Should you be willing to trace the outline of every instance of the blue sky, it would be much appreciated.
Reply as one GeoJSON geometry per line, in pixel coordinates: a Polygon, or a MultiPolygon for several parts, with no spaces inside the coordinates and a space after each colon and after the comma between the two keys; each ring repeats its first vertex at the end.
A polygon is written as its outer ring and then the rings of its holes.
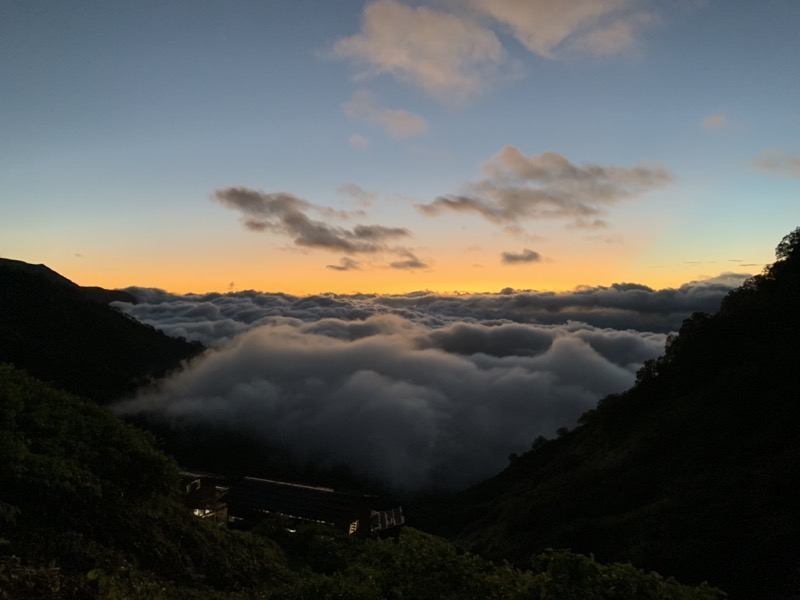
{"type": "Polygon", "coordinates": [[[154,286],[181,292],[246,288],[293,292],[496,291],[503,288],[561,290],[630,280],[660,288],[726,272],[759,272],[781,237],[800,223],[800,5],[795,1],[678,2],[505,0],[330,2],[291,1],[73,2],[5,1],[0,15],[0,256],[45,264],[83,285],[154,286]]]}

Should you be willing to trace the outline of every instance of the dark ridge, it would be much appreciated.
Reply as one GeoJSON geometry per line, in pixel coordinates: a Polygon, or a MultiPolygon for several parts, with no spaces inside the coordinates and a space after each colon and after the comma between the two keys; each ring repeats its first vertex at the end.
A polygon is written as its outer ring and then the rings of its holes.
{"type": "Polygon", "coordinates": [[[109,304],[116,301],[136,304],[137,300],[135,296],[123,290],[108,290],[100,287],[92,286],[81,286],[80,288],[85,298],[89,300],[103,304],[109,304]]]}
{"type": "Polygon", "coordinates": [[[126,300],[127,294],[95,288],[82,288],[43,265],[33,265],[11,259],[0,259],[0,361],[10,363],[53,385],[104,404],[133,392],[138,386],[163,376],[203,350],[202,345],[170,337],[149,326],[139,323],[106,303],[115,300],[126,300]]]}
{"type": "Polygon", "coordinates": [[[52,270],[43,264],[32,264],[17,260],[12,259],[0,258],[0,270],[6,272],[15,272],[32,276],[36,276],[51,283],[64,286],[78,287],[76,284],[52,270]]]}

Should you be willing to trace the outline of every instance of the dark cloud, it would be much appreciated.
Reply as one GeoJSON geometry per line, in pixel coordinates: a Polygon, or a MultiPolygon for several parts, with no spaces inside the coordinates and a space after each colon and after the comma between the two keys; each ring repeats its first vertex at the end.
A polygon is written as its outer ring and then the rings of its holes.
{"type": "Polygon", "coordinates": [[[447,211],[474,212],[494,223],[511,224],[527,219],[566,219],[573,228],[607,228],[607,222],[598,217],[604,214],[609,206],[620,201],[637,197],[651,190],[666,186],[674,179],[666,167],[654,165],[648,166],[618,167],[589,164],[582,166],[574,165],[558,153],[552,152],[526,157],[515,147],[507,146],[483,165],[484,179],[467,187],[466,193],[438,197],[432,203],[415,205],[424,215],[435,216],[447,211]]]}
{"type": "Polygon", "coordinates": [[[520,253],[502,252],[502,262],[505,264],[515,264],[541,262],[542,259],[540,254],[530,249],[525,249],[520,253]]]}
{"type": "Polygon", "coordinates": [[[361,266],[358,262],[348,257],[344,257],[340,259],[339,265],[328,265],[325,267],[332,270],[341,271],[345,271],[360,270],[361,266]]]}
{"type": "Polygon", "coordinates": [[[408,236],[409,234],[408,230],[403,228],[393,228],[376,225],[356,225],[353,229],[353,235],[359,239],[380,241],[387,239],[408,236]]]}
{"type": "Polygon", "coordinates": [[[405,257],[405,260],[391,262],[389,266],[393,269],[404,270],[412,270],[429,268],[429,265],[422,261],[411,252],[407,250],[400,250],[398,253],[405,257]]]}
{"type": "Polygon", "coordinates": [[[214,347],[161,385],[118,407],[122,413],[150,413],[176,421],[206,422],[255,435],[295,452],[301,459],[345,465],[404,489],[463,486],[501,470],[509,453],[525,451],[538,435],[551,436],[559,426],[570,425],[604,395],[629,388],[641,363],[662,353],[666,336],[694,311],[716,311],[723,296],[746,276],[729,274],[674,289],[656,290],[632,282],[559,294],[507,289],[497,294],[443,296],[422,292],[394,296],[325,294],[305,297],[248,291],[224,294],[174,295],[160,290],[129,288],[139,304],[115,303],[123,311],[170,334],[203,341],[214,347]]]}
{"type": "Polygon", "coordinates": [[[332,215],[331,210],[324,207],[317,207],[306,201],[286,193],[266,193],[242,187],[230,187],[215,191],[213,197],[215,201],[242,214],[242,222],[245,227],[253,231],[262,232],[266,231],[288,236],[299,246],[351,253],[375,253],[388,251],[385,242],[398,238],[411,236],[407,229],[386,227],[375,225],[357,225],[351,230],[339,227],[334,227],[323,222],[309,218],[306,213],[316,211],[328,217],[335,216],[342,218],[348,217],[349,213],[339,211],[332,215]]]}

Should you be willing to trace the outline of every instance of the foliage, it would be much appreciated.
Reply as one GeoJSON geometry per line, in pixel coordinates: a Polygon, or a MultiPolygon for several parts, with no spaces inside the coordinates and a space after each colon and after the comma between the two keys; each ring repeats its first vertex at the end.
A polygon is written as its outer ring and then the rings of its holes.
{"type": "Polygon", "coordinates": [[[682,585],[672,578],[664,578],[655,572],[647,573],[628,564],[617,563],[606,565],[599,564],[593,558],[561,550],[548,549],[533,559],[534,571],[538,573],[535,578],[535,592],[528,597],[540,600],[622,600],[628,599],[649,600],[716,600],[728,597],[724,593],[705,584],[695,587],[689,587],[682,585]]]}
{"type": "Polygon", "coordinates": [[[373,540],[355,544],[340,536],[316,534],[331,556],[346,556],[340,567],[331,571],[317,571],[308,562],[302,576],[293,583],[278,589],[270,597],[274,600],[322,599],[397,600],[404,599],[429,600],[481,598],[491,600],[562,600],[571,598],[591,600],[717,600],[725,598],[725,594],[709,586],[688,587],[654,573],[646,573],[626,564],[601,565],[591,558],[574,554],[566,550],[550,550],[535,558],[533,572],[515,569],[507,563],[494,564],[439,538],[412,529],[404,531],[398,543],[388,540],[373,540]]]}
{"type": "Polygon", "coordinates": [[[439,538],[411,529],[402,534],[398,543],[388,540],[371,540],[358,545],[347,544],[347,540],[331,535],[322,537],[332,555],[343,553],[349,558],[338,568],[329,572],[319,572],[307,564],[305,573],[292,584],[278,589],[270,596],[274,600],[322,599],[397,600],[405,598],[419,600],[475,599],[542,600],[563,600],[572,598],[591,600],[716,600],[726,597],[723,593],[707,586],[691,588],[653,573],[647,574],[628,565],[600,565],[592,559],[565,551],[549,550],[534,560],[534,572],[516,570],[506,563],[498,565],[467,552],[439,538]]]}
{"type": "Polygon", "coordinates": [[[798,227],[785,236],[781,240],[776,248],[775,255],[778,260],[785,260],[791,258],[797,258],[800,253],[800,227],[798,227]]]}
{"type": "MultiPolygon", "coordinates": [[[[0,365],[0,530],[6,543],[0,544],[0,589],[6,598],[87,598],[101,590],[129,590],[117,597],[137,597],[136,589],[186,588],[187,593],[232,593],[239,589],[271,585],[284,579],[288,573],[279,550],[273,543],[221,529],[191,517],[176,496],[177,465],[154,447],[149,436],[123,423],[97,405],[52,388],[7,365],[0,365]]],[[[102,597],[116,597],[109,592],[102,597]]]]}

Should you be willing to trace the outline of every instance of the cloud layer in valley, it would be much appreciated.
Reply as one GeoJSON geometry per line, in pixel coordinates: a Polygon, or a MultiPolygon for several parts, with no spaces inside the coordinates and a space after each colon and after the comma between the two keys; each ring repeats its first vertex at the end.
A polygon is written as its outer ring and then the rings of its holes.
{"type": "MultiPolygon", "coordinates": [[[[461,322],[489,325],[508,322],[531,326],[558,325],[573,321],[599,328],[667,333],[678,330],[683,320],[696,311],[714,312],[729,290],[741,284],[748,274],[728,273],[717,277],[688,283],[676,288],[655,290],[639,284],[619,283],[610,286],[588,287],[565,293],[505,290],[495,294],[440,295],[427,292],[383,296],[374,294],[293,296],[289,294],[250,291],[179,295],[156,289],[131,287],[125,290],[137,297],[138,304],[117,303],[118,307],[138,320],[161,329],[168,334],[202,342],[207,345],[219,345],[248,330],[270,322],[275,318],[288,318],[309,322],[332,318],[347,321],[363,320],[373,316],[390,314],[429,328],[439,328],[461,322]]],[[[341,268],[358,268],[345,262],[341,268]]]]}
{"type": "Polygon", "coordinates": [[[123,414],[156,413],[176,422],[210,423],[257,437],[292,451],[297,457],[323,465],[347,465],[356,471],[403,490],[462,486],[500,471],[511,452],[525,451],[538,435],[552,435],[558,427],[571,424],[603,395],[628,388],[642,362],[662,353],[665,335],[605,330],[577,324],[533,327],[515,323],[490,325],[461,323],[433,329],[393,315],[376,315],[361,321],[326,319],[310,322],[280,316],[250,330],[220,348],[213,349],[156,389],[116,409],[123,414]]]}
{"type": "Polygon", "coordinates": [[[295,296],[252,292],[179,296],[155,289],[128,288],[140,301],[136,305],[117,303],[118,308],[165,331],[214,345],[210,350],[155,388],[116,408],[124,414],[156,414],[173,421],[215,424],[283,446],[302,459],[330,465],[342,464],[403,490],[462,486],[502,470],[510,453],[525,451],[538,435],[551,436],[558,427],[569,426],[603,396],[629,388],[641,363],[662,353],[666,335],[695,310],[716,310],[720,300],[743,277],[731,275],[660,292],[633,283],[581,290],[566,294],[505,291],[499,294],[447,296],[420,293],[401,296],[295,296]]]}

